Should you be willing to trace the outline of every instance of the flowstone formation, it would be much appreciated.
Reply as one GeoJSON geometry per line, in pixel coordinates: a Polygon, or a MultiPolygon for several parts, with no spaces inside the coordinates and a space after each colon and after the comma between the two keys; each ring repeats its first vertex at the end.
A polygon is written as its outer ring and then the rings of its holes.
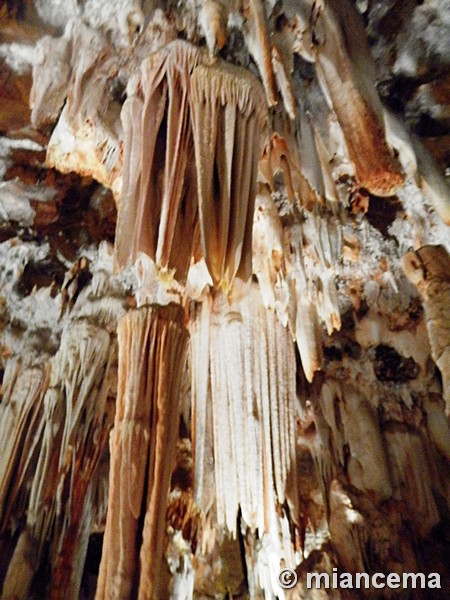
{"type": "Polygon", "coordinates": [[[392,597],[392,589],[308,589],[308,573],[346,574],[433,573],[441,588],[402,590],[403,598],[441,598],[450,594],[447,560],[449,532],[450,386],[450,198],[448,182],[449,97],[448,2],[320,0],[142,0],[17,0],[0,5],[0,590],[4,600],[251,598],[282,599],[392,597]],[[287,590],[278,574],[288,567],[297,583],[287,590]]]}

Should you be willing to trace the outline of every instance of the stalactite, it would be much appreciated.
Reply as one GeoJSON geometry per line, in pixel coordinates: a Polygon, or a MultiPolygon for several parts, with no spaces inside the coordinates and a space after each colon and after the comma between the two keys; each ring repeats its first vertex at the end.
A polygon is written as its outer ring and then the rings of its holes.
{"type": "Polygon", "coordinates": [[[401,185],[403,178],[395,161],[389,151],[385,138],[380,100],[373,90],[374,80],[372,61],[359,16],[349,2],[330,1],[318,3],[315,8],[318,12],[314,26],[317,30],[316,37],[318,41],[316,65],[320,82],[329,99],[344,133],[350,157],[355,166],[358,181],[373,194],[380,196],[391,195],[401,185]],[[352,27],[346,27],[346,23],[352,22],[352,27]]]}
{"type": "Polygon", "coordinates": [[[159,53],[151,56],[143,63],[141,79],[129,96],[122,111],[125,134],[124,180],[118,218],[116,256],[119,267],[134,262],[139,252],[147,253],[162,269],[175,269],[177,279],[183,282],[186,278],[194,239],[195,221],[197,213],[197,189],[192,131],[192,125],[189,119],[190,75],[202,56],[198,49],[186,43],[178,41],[170,44],[159,53]]]}
{"type": "Polygon", "coordinates": [[[278,515],[276,511],[271,510],[269,521],[270,525],[269,530],[261,535],[256,543],[256,533],[244,531],[245,558],[248,572],[250,596],[256,598],[261,596],[273,598],[274,597],[284,600],[286,598],[285,591],[280,585],[279,576],[281,568],[295,568],[295,554],[291,539],[289,527],[289,520],[285,514],[278,515]]]}
{"type": "Polygon", "coordinates": [[[264,2],[261,0],[248,0],[248,5],[246,19],[246,42],[250,52],[258,66],[265,89],[268,106],[273,106],[278,102],[277,93],[276,80],[272,63],[272,48],[265,11],[264,2]]]}
{"type": "Polygon", "coordinates": [[[179,415],[179,394],[187,347],[187,333],[183,325],[183,311],[176,305],[160,306],[154,305],[133,310],[123,317],[118,327],[119,353],[118,395],[115,421],[111,439],[111,462],[109,503],[99,580],[96,599],[116,597],[127,598],[134,593],[141,599],[152,599],[158,596],[160,564],[163,553],[165,515],[171,474],[174,464],[179,415]]]}
{"type": "Polygon", "coordinates": [[[302,363],[303,370],[308,381],[312,382],[315,372],[321,369],[322,363],[322,351],[320,341],[320,332],[316,308],[313,303],[308,297],[307,288],[297,287],[297,296],[295,322],[295,335],[302,363]]]}
{"type": "Polygon", "coordinates": [[[265,186],[256,197],[253,227],[253,272],[257,277],[265,308],[269,308],[276,311],[285,326],[288,318],[284,318],[286,299],[288,292],[285,277],[286,268],[284,262],[283,234],[282,227],[276,204],[265,186]]]}
{"type": "Polygon", "coordinates": [[[447,414],[450,413],[450,319],[449,315],[450,299],[450,258],[444,246],[425,246],[414,252],[408,253],[404,259],[404,265],[405,271],[410,280],[417,286],[424,300],[427,328],[431,346],[433,358],[441,372],[443,380],[443,394],[447,407],[447,414]]]}
{"type": "MultiPolygon", "coordinates": [[[[211,401],[217,516],[219,525],[226,525],[230,532],[235,533],[237,514],[240,506],[243,520],[253,530],[268,531],[270,526],[269,517],[273,508],[272,485],[276,491],[276,499],[282,505],[287,497],[292,503],[294,515],[297,509],[295,491],[295,382],[293,377],[295,360],[290,334],[273,313],[264,309],[259,291],[255,287],[242,301],[229,304],[225,297],[217,296],[211,301],[206,299],[191,334],[193,349],[193,409],[195,417],[194,435],[197,485],[201,486],[204,475],[200,467],[205,464],[206,438],[208,429],[206,405],[211,401]]],[[[197,491],[200,500],[203,495],[197,491]]]]}
{"type": "Polygon", "coordinates": [[[227,22],[229,7],[227,2],[223,0],[204,0],[202,8],[199,14],[199,22],[205,35],[208,48],[211,55],[213,55],[225,45],[227,37],[227,22]]]}
{"type": "Polygon", "coordinates": [[[337,202],[339,197],[336,184],[335,164],[338,158],[344,160],[344,154],[340,148],[335,149],[331,146],[332,126],[336,118],[330,110],[326,121],[318,123],[309,105],[311,92],[306,88],[304,92],[305,98],[301,106],[301,110],[294,121],[289,120],[280,110],[273,115],[273,127],[276,133],[272,135],[270,149],[273,156],[269,157],[269,147],[265,153],[270,160],[271,169],[265,164],[266,158],[264,154],[260,163],[260,169],[273,188],[273,171],[280,169],[283,173],[284,180],[292,203],[295,197],[300,203],[310,209],[317,203],[323,204],[325,200],[332,202],[337,202]],[[329,147],[326,147],[323,136],[327,135],[329,147]]]}
{"type": "Polygon", "coordinates": [[[27,528],[22,534],[16,552],[18,560],[11,563],[3,590],[4,596],[26,598],[35,572],[30,568],[27,579],[23,578],[20,590],[16,590],[17,569],[20,565],[20,554],[30,551],[35,555],[34,564],[37,569],[45,544],[51,540],[52,587],[52,598],[77,598],[81,579],[84,556],[74,559],[79,551],[85,549],[84,543],[91,530],[83,524],[83,517],[88,519],[89,513],[85,506],[89,498],[90,481],[99,460],[112,421],[111,408],[108,398],[112,381],[109,374],[114,362],[114,350],[109,333],[103,329],[81,319],[68,326],[64,333],[60,350],[53,360],[48,389],[43,400],[42,423],[39,429],[40,448],[30,493],[27,516],[27,528]]]}
{"type": "Polygon", "coordinates": [[[286,139],[277,133],[273,133],[269,141],[265,147],[260,162],[260,171],[268,184],[271,191],[275,191],[275,184],[274,177],[277,173],[282,172],[284,181],[290,201],[294,206],[296,202],[310,209],[319,199],[315,191],[300,169],[298,164],[293,156],[294,152],[286,139]]]}
{"type": "Polygon", "coordinates": [[[226,278],[229,286],[237,272],[245,281],[251,273],[251,222],[255,192],[256,167],[259,145],[259,131],[263,114],[263,100],[256,81],[244,71],[224,65],[196,66],[206,58],[192,46],[176,41],[142,67],[145,73],[136,94],[129,97],[123,110],[124,128],[127,133],[124,181],[118,227],[117,260],[120,266],[134,261],[139,251],[146,252],[160,267],[176,269],[178,280],[185,281],[191,253],[186,246],[188,239],[193,245],[198,209],[201,241],[207,265],[216,285],[226,278]],[[144,144],[145,128],[153,132],[151,141],[144,144]],[[211,222],[212,209],[217,204],[221,209],[211,222]],[[212,194],[213,186],[219,186],[220,194],[216,199],[212,194]],[[161,188],[153,188],[153,177],[161,181],[161,188]],[[175,246],[178,240],[183,240],[183,251],[175,246]],[[134,239],[124,233],[131,229],[135,231],[134,239]],[[197,184],[200,204],[197,210],[197,184]],[[198,174],[192,173],[195,166],[198,174]]]}
{"type": "Polygon", "coordinates": [[[215,286],[223,285],[228,289],[236,275],[246,282],[251,274],[251,242],[260,134],[265,114],[264,102],[259,83],[246,71],[221,62],[221,65],[199,66],[194,70],[192,78],[191,103],[196,157],[199,203],[200,237],[206,264],[215,286]]]}
{"type": "Polygon", "coordinates": [[[288,323],[297,342],[304,371],[308,381],[312,381],[315,371],[320,370],[322,363],[321,332],[320,320],[325,324],[329,335],[341,328],[341,320],[337,289],[335,281],[342,248],[342,235],[341,226],[337,217],[331,216],[326,224],[320,217],[320,210],[307,212],[303,226],[297,225],[291,228],[285,227],[283,236],[276,236],[277,221],[272,214],[273,207],[266,206],[267,200],[263,203],[264,196],[260,195],[257,200],[257,209],[254,220],[255,239],[253,249],[254,259],[253,270],[259,277],[265,303],[271,302],[276,308],[277,314],[284,324],[288,323]],[[278,238],[280,246],[278,250],[276,243],[271,256],[265,258],[260,245],[264,244],[265,253],[278,238]],[[271,236],[271,244],[266,238],[268,231],[271,236]],[[263,272],[269,270],[270,274],[263,272]]]}

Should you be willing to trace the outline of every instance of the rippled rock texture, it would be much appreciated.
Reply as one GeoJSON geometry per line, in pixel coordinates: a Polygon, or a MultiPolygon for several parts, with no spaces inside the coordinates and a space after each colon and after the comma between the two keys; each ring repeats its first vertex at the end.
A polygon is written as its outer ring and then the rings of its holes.
{"type": "MultiPolygon", "coordinates": [[[[307,572],[440,573],[442,590],[404,590],[404,598],[442,598],[450,595],[447,553],[449,536],[450,226],[449,161],[450,117],[450,3],[446,0],[180,0],[6,0],[0,6],[0,590],[4,600],[252,598],[361,598],[358,590],[308,590],[307,572]],[[291,590],[281,588],[278,574],[286,566],[296,571],[299,583],[291,590]]],[[[366,597],[389,597],[389,590],[370,590],[366,597]]]]}

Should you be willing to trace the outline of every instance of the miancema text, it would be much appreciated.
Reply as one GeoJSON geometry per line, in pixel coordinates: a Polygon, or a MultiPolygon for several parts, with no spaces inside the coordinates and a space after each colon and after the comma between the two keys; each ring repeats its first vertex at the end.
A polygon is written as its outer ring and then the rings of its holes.
{"type": "Polygon", "coordinates": [[[368,589],[371,587],[377,589],[386,588],[394,589],[401,588],[406,589],[410,588],[414,589],[419,588],[441,588],[440,577],[439,573],[431,573],[427,575],[420,573],[403,573],[402,575],[395,573],[384,574],[375,572],[372,576],[366,573],[338,573],[336,568],[333,568],[333,572],[331,576],[327,573],[307,573],[307,589],[317,588],[332,589],[344,588],[357,589],[368,589]]]}

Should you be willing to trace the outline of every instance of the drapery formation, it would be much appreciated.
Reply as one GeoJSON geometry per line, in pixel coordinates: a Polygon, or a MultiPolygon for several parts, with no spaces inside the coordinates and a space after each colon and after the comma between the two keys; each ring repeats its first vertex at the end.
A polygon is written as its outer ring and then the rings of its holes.
{"type": "Polygon", "coordinates": [[[155,305],[134,310],[123,317],[118,326],[119,359],[116,415],[111,440],[111,461],[109,501],[103,552],[96,598],[127,598],[135,596],[141,599],[159,598],[158,584],[163,552],[165,515],[171,475],[174,465],[180,398],[180,389],[187,347],[187,332],[183,324],[183,312],[179,306],[171,305],[163,307],[155,305]]]}
{"type": "Polygon", "coordinates": [[[273,312],[265,310],[258,287],[252,286],[245,298],[230,305],[224,296],[206,297],[201,304],[191,326],[193,435],[197,502],[205,508],[210,500],[203,491],[205,455],[210,450],[207,439],[208,431],[212,433],[215,476],[215,490],[218,524],[235,534],[239,507],[245,523],[262,534],[270,529],[270,516],[276,509],[276,503],[283,505],[290,492],[293,511],[296,515],[296,461],[295,457],[296,421],[295,390],[295,356],[291,336],[273,312]]]}
{"type": "Polygon", "coordinates": [[[5,465],[17,460],[19,477],[12,480],[2,489],[9,490],[8,497],[4,499],[2,518],[8,521],[13,510],[18,518],[17,508],[26,506],[26,526],[15,549],[3,587],[4,598],[26,598],[46,544],[51,543],[50,558],[53,582],[52,597],[76,598],[81,581],[85,553],[93,516],[91,504],[97,467],[102,455],[112,421],[113,407],[109,397],[114,382],[110,374],[114,364],[115,346],[108,331],[80,318],[64,332],[60,351],[53,360],[51,377],[45,377],[45,369],[39,381],[29,375],[40,373],[38,369],[23,372],[16,380],[7,404],[14,405],[22,419],[28,419],[31,435],[24,449],[33,442],[26,455],[22,455],[23,449],[17,446],[4,449],[5,465]],[[32,464],[31,489],[24,489],[24,475],[32,464]],[[21,384],[24,377],[31,388],[27,394],[21,384]],[[30,414],[29,397],[34,397],[34,409],[30,414]]]}
{"type": "Polygon", "coordinates": [[[438,139],[446,124],[446,59],[431,28],[444,22],[439,3],[355,2],[348,0],[219,0],[159,2],[81,0],[65,3],[39,0],[0,7],[0,458],[0,587],[6,600],[52,598],[140,599],[229,597],[308,598],[307,572],[439,572],[443,581],[448,568],[442,561],[448,505],[450,441],[449,406],[449,195],[444,177],[446,155],[438,139]],[[20,96],[20,125],[12,131],[2,89],[20,96]],[[282,588],[278,572],[287,567],[297,570],[298,584],[290,593],[282,588]],[[426,143],[439,161],[436,165],[416,135],[434,121],[426,143]],[[413,134],[404,124],[417,109],[420,128],[413,134]],[[413,42],[433,49],[420,57],[410,50],[413,42]],[[27,43],[17,45],[18,30],[27,43]]]}
{"type": "Polygon", "coordinates": [[[124,147],[124,178],[119,209],[116,255],[119,267],[135,261],[140,251],[149,255],[161,269],[174,270],[178,281],[185,283],[193,252],[199,253],[199,242],[214,285],[231,285],[236,274],[247,280],[251,272],[251,236],[260,132],[264,113],[264,102],[257,81],[246,71],[215,61],[207,66],[208,57],[195,47],[183,42],[173,42],[162,51],[146,60],[141,68],[142,74],[134,92],[126,101],[122,113],[125,134],[124,147]]]}
{"type": "Polygon", "coordinates": [[[162,51],[146,60],[142,67],[142,76],[133,95],[126,100],[122,112],[125,135],[124,144],[124,178],[118,220],[116,254],[118,265],[123,266],[135,260],[139,252],[147,253],[162,269],[176,269],[176,277],[185,282],[191,258],[198,207],[196,175],[189,101],[190,79],[192,71],[201,58],[201,52],[196,48],[184,42],[174,42],[162,51]]]}

